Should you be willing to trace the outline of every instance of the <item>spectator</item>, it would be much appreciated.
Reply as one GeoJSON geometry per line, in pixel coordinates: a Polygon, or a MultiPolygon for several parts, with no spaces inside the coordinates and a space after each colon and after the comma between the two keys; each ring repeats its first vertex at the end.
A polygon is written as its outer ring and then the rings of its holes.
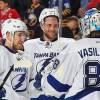
{"type": "Polygon", "coordinates": [[[87,5],[86,9],[88,10],[92,8],[96,8],[96,6],[99,2],[100,4],[100,0],[90,0],[90,1],[87,5]]]}
{"type": "Polygon", "coordinates": [[[49,1],[51,0],[40,0],[40,2],[44,7],[45,8],[49,8],[49,1]]]}
{"type": "MultiPolygon", "coordinates": [[[[77,17],[75,16],[70,16],[72,17],[67,17],[64,23],[64,26],[70,29],[72,32],[73,37],[71,38],[75,38],[73,39],[77,40],[81,38],[79,31],[79,23],[78,25],[79,22],[77,17]]],[[[66,32],[66,37],[68,37],[67,34],[66,32]]]]}
{"type": "Polygon", "coordinates": [[[58,11],[62,10],[62,14],[61,12],[62,19],[66,19],[65,18],[71,15],[71,11],[70,6],[71,8],[70,4],[70,0],[65,0],[61,1],[57,0],[49,0],[49,7],[52,8],[56,8],[60,10],[58,11]],[[61,7],[63,8],[60,8],[61,7]]]}
{"type": "Polygon", "coordinates": [[[81,0],[70,0],[71,11],[71,15],[74,16],[78,16],[78,11],[80,7],[81,9],[81,0]]]}
{"type": "Polygon", "coordinates": [[[32,38],[39,38],[41,35],[41,29],[38,21],[39,17],[39,16],[41,12],[41,11],[45,8],[41,5],[40,0],[31,0],[32,2],[30,9],[28,9],[28,16],[29,14],[28,19],[28,23],[27,23],[29,30],[33,30],[34,32],[34,37],[32,38]]]}
{"type": "Polygon", "coordinates": [[[66,26],[69,27],[73,34],[74,38],[75,40],[76,38],[76,40],[81,38],[82,37],[78,37],[76,36],[80,36],[79,33],[79,23],[78,25],[79,22],[77,17],[76,16],[72,16],[68,18],[67,19],[66,26]]]}
{"type": "Polygon", "coordinates": [[[28,15],[27,16],[27,12],[30,2],[27,0],[10,0],[10,4],[11,8],[16,9],[19,14],[20,14],[22,20],[23,20],[27,19],[28,15]]]}
{"type": "Polygon", "coordinates": [[[71,10],[72,11],[71,15],[73,16],[74,14],[74,16],[83,17],[84,13],[85,13],[87,4],[89,1],[90,0],[79,0],[73,1],[75,0],[70,0],[71,10]]]}
{"type": "Polygon", "coordinates": [[[99,2],[96,6],[97,10],[100,10],[100,4],[99,2]]]}

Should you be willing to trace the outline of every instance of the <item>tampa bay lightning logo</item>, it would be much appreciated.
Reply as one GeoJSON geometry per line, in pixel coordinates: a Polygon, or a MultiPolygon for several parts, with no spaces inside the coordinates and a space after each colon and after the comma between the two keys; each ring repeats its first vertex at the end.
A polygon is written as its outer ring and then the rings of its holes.
{"type": "Polygon", "coordinates": [[[37,67],[37,72],[42,71],[43,71],[46,66],[52,61],[53,57],[45,59],[43,59],[37,63],[36,69],[37,67]]]}
{"type": "Polygon", "coordinates": [[[11,82],[12,86],[13,89],[17,92],[22,92],[26,90],[26,86],[27,84],[26,83],[27,73],[23,73],[25,74],[20,74],[15,76],[12,80],[11,82]]]}
{"type": "Polygon", "coordinates": [[[0,99],[1,100],[1,98],[7,97],[6,96],[6,92],[5,88],[1,88],[3,89],[0,89],[0,99]]]}
{"type": "Polygon", "coordinates": [[[49,57],[51,58],[44,59],[38,62],[36,68],[37,72],[42,72],[45,68],[46,66],[47,68],[47,64],[48,66],[51,62],[52,63],[52,67],[51,65],[52,69],[56,69],[58,66],[60,62],[59,60],[55,58],[56,59],[52,59],[55,57],[49,57]]]}

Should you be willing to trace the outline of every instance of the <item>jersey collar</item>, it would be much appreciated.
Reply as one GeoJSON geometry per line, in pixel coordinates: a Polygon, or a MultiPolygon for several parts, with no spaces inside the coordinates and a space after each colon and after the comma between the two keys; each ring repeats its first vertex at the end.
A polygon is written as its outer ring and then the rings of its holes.
{"type": "MultiPolygon", "coordinates": [[[[44,36],[40,37],[41,42],[42,41],[45,41],[43,37],[44,36]]],[[[54,42],[59,39],[57,38],[56,38],[50,42],[54,42]]]]}

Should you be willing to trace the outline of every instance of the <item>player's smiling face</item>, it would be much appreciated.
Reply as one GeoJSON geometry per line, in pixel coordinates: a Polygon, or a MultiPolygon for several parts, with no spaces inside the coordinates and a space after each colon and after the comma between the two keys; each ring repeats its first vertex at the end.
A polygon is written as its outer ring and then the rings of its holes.
{"type": "Polygon", "coordinates": [[[59,23],[57,18],[52,16],[53,17],[49,17],[45,18],[44,22],[42,26],[42,27],[44,34],[44,39],[51,40],[55,40],[53,39],[57,38],[58,33],[59,23]]]}
{"type": "Polygon", "coordinates": [[[25,36],[26,37],[24,32],[20,31],[22,32],[15,32],[13,39],[13,47],[15,50],[19,50],[23,49],[23,44],[25,40],[25,36]]]}

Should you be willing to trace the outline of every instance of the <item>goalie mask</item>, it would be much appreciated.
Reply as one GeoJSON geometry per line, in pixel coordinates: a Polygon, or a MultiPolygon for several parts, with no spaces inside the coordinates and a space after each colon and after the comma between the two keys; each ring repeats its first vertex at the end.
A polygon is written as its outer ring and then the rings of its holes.
{"type": "Polygon", "coordinates": [[[80,27],[81,33],[83,36],[84,37],[90,34],[90,32],[94,31],[99,30],[100,24],[100,12],[94,8],[93,8],[88,11],[86,13],[83,18],[80,19],[80,27]]]}
{"type": "Polygon", "coordinates": [[[100,29],[100,12],[96,12],[98,13],[93,14],[90,19],[90,31],[99,31],[100,29]]]}

